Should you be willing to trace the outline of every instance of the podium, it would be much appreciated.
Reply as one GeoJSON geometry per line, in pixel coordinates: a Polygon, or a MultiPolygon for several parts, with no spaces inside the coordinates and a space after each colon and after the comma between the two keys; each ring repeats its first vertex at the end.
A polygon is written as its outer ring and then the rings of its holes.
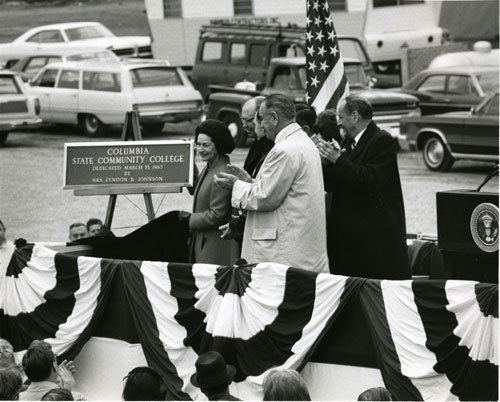
{"type": "Polygon", "coordinates": [[[438,246],[443,255],[445,275],[446,279],[476,280],[481,282],[498,283],[498,238],[499,234],[498,219],[498,193],[493,193],[463,190],[456,190],[436,193],[437,213],[438,246]]]}

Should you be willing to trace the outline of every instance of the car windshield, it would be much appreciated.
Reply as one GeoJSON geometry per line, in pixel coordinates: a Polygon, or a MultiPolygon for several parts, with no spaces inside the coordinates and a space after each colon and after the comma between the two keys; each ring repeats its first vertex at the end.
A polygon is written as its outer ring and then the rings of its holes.
{"type": "Polygon", "coordinates": [[[16,94],[21,93],[21,91],[16,82],[13,76],[0,76],[0,95],[9,94],[16,94]]]}
{"type": "Polygon", "coordinates": [[[134,88],[152,87],[161,86],[178,86],[183,84],[181,79],[175,68],[159,67],[149,67],[145,68],[138,68],[131,70],[132,83],[134,88]]]}
{"type": "Polygon", "coordinates": [[[344,70],[350,87],[357,87],[361,86],[363,87],[367,85],[367,79],[361,64],[355,63],[357,64],[344,64],[344,70]]]}
{"type": "Polygon", "coordinates": [[[488,95],[492,94],[498,91],[499,85],[499,76],[498,72],[490,72],[479,74],[478,73],[477,78],[482,89],[485,94],[488,95]]]}
{"type": "Polygon", "coordinates": [[[339,47],[343,58],[352,58],[357,59],[361,61],[362,65],[366,66],[370,65],[366,55],[363,51],[360,44],[357,40],[350,38],[338,38],[339,47]]]}
{"type": "Polygon", "coordinates": [[[114,37],[113,33],[103,26],[99,25],[89,25],[91,26],[86,26],[74,28],[66,29],[65,32],[67,36],[69,41],[74,41],[90,39],[105,37],[114,37]]]}
{"type": "Polygon", "coordinates": [[[118,60],[117,56],[112,52],[110,51],[104,50],[102,51],[98,51],[81,53],[79,54],[69,55],[67,58],[68,61],[78,61],[91,59],[103,61],[113,61],[118,60]]]}

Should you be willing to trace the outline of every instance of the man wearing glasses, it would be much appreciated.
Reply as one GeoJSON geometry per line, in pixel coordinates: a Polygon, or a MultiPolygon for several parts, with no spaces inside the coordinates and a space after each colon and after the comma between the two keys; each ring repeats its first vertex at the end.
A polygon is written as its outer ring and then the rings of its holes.
{"type": "MultiPolygon", "coordinates": [[[[275,145],[268,154],[256,178],[250,181],[240,180],[235,174],[221,173],[215,177],[216,183],[225,188],[232,189],[232,206],[248,211],[243,238],[242,256],[248,263],[273,262],[317,272],[329,272],[326,248],[326,227],[323,180],[320,156],[313,142],[295,121],[295,106],[289,98],[279,93],[267,96],[260,106],[256,124],[275,145]]],[[[242,178],[234,167],[233,172],[242,178]]]]}
{"type": "Polygon", "coordinates": [[[251,176],[253,178],[255,178],[266,156],[274,145],[274,142],[268,139],[260,127],[255,124],[255,118],[260,106],[266,97],[263,96],[257,96],[244,103],[242,108],[241,119],[243,126],[243,128],[248,136],[255,139],[250,148],[243,167],[251,176]]]}

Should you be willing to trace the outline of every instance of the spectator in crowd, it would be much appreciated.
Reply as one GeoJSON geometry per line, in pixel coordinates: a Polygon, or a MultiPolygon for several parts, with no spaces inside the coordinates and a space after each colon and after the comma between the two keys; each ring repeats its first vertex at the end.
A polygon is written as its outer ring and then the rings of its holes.
{"type": "Polygon", "coordinates": [[[7,268],[11,258],[15,250],[14,244],[6,238],[6,228],[3,222],[0,219],[0,298],[2,294],[1,288],[2,290],[2,284],[7,271],[7,268]]]}
{"type": "MultiPolygon", "coordinates": [[[[5,340],[0,338],[0,371],[5,370],[9,370],[18,372],[18,373],[24,381],[25,376],[20,366],[17,362],[12,346],[9,342],[5,340]]],[[[25,388],[21,389],[24,390],[25,388]]]]}
{"type": "Polygon", "coordinates": [[[80,222],[75,222],[70,225],[69,230],[69,239],[70,241],[74,241],[78,239],[88,237],[88,233],[87,228],[85,224],[80,222]]]}
{"type": "Polygon", "coordinates": [[[255,139],[250,148],[244,163],[243,167],[249,174],[253,178],[255,178],[267,155],[274,145],[274,142],[267,138],[260,126],[255,123],[255,117],[261,104],[265,98],[264,96],[257,96],[244,103],[242,108],[241,119],[245,130],[249,136],[255,139]]]}
{"type": "Polygon", "coordinates": [[[317,272],[328,272],[328,260],[326,250],[326,238],[324,192],[320,156],[312,141],[295,121],[295,106],[289,98],[280,94],[272,94],[267,97],[261,105],[257,117],[260,125],[268,138],[276,143],[265,160],[256,178],[251,182],[241,180],[234,174],[220,173],[215,178],[217,184],[232,191],[232,206],[248,211],[244,232],[241,257],[249,263],[270,261],[317,272]]]}
{"type": "Polygon", "coordinates": [[[311,398],[305,382],[297,371],[289,369],[275,369],[270,371],[264,380],[263,385],[263,401],[311,401],[311,398]]]}
{"type": "Polygon", "coordinates": [[[321,136],[317,138],[320,138],[328,142],[332,140],[339,142],[343,141],[337,124],[337,112],[331,109],[327,109],[319,113],[317,119],[316,124],[313,130],[315,134],[321,136]]]}
{"type": "Polygon", "coordinates": [[[203,161],[206,162],[206,166],[197,178],[193,198],[193,212],[189,218],[189,226],[191,230],[190,249],[190,261],[194,263],[203,263],[225,265],[230,265],[237,257],[237,244],[232,240],[227,241],[221,238],[218,228],[229,221],[231,214],[231,192],[214,184],[213,178],[216,174],[226,171],[230,162],[229,155],[234,149],[235,144],[228,128],[225,124],[217,120],[208,119],[201,123],[196,129],[195,139],[198,153],[203,161]]]}
{"type": "Polygon", "coordinates": [[[235,366],[227,365],[223,357],[220,353],[213,351],[209,351],[199,356],[195,364],[196,368],[196,373],[191,376],[191,383],[195,386],[200,388],[210,401],[236,401],[241,400],[229,394],[229,386],[236,372],[235,366]]]}
{"type": "MultiPolygon", "coordinates": [[[[241,118],[244,129],[250,137],[256,137],[250,148],[244,163],[243,168],[248,174],[248,176],[240,177],[240,179],[248,181],[256,177],[267,155],[274,145],[273,141],[269,140],[263,131],[260,125],[256,124],[256,115],[261,104],[265,98],[264,96],[257,96],[247,101],[243,104],[241,118]]],[[[241,245],[246,218],[246,214],[242,212],[242,214],[231,217],[229,223],[222,226],[219,229],[223,230],[222,238],[229,239],[235,239],[241,245]]]]}
{"type": "Polygon", "coordinates": [[[45,393],[41,399],[41,401],[73,401],[75,400],[72,393],[68,389],[64,388],[54,388],[45,393]]]}
{"type": "Polygon", "coordinates": [[[35,340],[30,345],[23,357],[22,364],[25,374],[31,382],[26,391],[20,393],[19,400],[40,400],[45,393],[52,389],[63,387],[71,390],[75,400],[85,400],[84,396],[74,390],[76,384],[73,376],[74,366],[72,362],[63,361],[58,367],[55,355],[47,342],[35,340]]]}
{"type": "Polygon", "coordinates": [[[411,279],[406,241],[405,211],[397,161],[397,150],[395,142],[390,134],[378,128],[372,120],[373,111],[370,102],[361,96],[351,95],[341,101],[338,106],[338,122],[345,139],[341,147],[337,142],[331,143],[319,139],[317,146],[324,161],[323,173],[326,191],[333,193],[332,203],[328,220],[328,250],[332,273],[342,275],[368,278],[401,280],[411,279]]]}
{"type": "Polygon", "coordinates": [[[94,236],[98,235],[100,231],[103,226],[103,224],[101,220],[97,218],[92,218],[87,221],[86,225],[87,231],[89,236],[94,236]]]}
{"type": "Polygon", "coordinates": [[[301,127],[304,132],[310,137],[313,135],[313,129],[316,123],[317,117],[316,111],[315,111],[314,107],[304,104],[297,104],[296,107],[296,121],[301,127]]]}
{"type": "Polygon", "coordinates": [[[137,367],[130,371],[124,379],[126,380],[122,395],[123,400],[128,401],[158,401],[165,400],[166,396],[166,388],[164,380],[158,372],[152,368],[145,366],[137,367]]]}
{"type": "Polygon", "coordinates": [[[8,369],[0,369],[0,400],[4,401],[7,400],[7,401],[18,400],[20,391],[22,386],[22,377],[20,373],[16,370],[8,369]]]}
{"type": "Polygon", "coordinates": [[[0,338],[0,349],[3,349],[8,350],[12,352],[14,351],[14,349],[11,343],[7,340],[3,338],[0,338]]]}
{"type": "Polygon", "coordinates": [[[15,355],[12,349],[8,348],[9,347],[0,346],[0,369],[6,369],[17,368],[18,366],[16,360],[15,355]]]}
{"type": "Polygon", "coordinates": [[[390,393],[386,388],[382,387],[376,387],[368,389],[359,395],[357,400],[360,401],[392,401],[392,398],[390,393]]]}

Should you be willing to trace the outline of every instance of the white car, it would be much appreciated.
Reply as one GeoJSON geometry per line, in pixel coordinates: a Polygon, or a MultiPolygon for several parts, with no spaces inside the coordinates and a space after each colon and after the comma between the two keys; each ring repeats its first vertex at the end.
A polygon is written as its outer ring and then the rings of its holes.
{"type": "Polygon", "coordinates": [[[39,115],[40,109],[40,104],[36,96],[29,95],[26,86],[18,75],[12,72],[6,71],[0,71],[0,146],[4,144],[10,131],[22,128],[35,128],[39,126],[41,122],[39,115]]]}
{"type": "Polygon", "coordinates": [[[66,48],[70,46],[74,48],[81,46],[93,46],[112,50],[117,56],[124,57],[134,57],[147,58],[152,57],[151,44],[151,38],[146,36],[115,36],[111,31],[101,24],[96,22],[73,22],[41,26],[29,30],[10,43],[0,44],[0,64],[8,68],[21,58],[42,51],[51,51],[57,49],[66,48]]]}
{"type": "Polygon", "coordinates": [[[160,133],[165,122],[177,122],[201,118],[203,111],[202,97],[194,88],[182,69],[164,62],[153,60],[125,59],[120,61],[112,61],[106,62],[89,60],[77,62],[56,63],[45,66],[31,82],[31,92],[39,97],[41,105],[41,116],[44,122],[80,125],[88,136],[93,137],[101,135],[105,132],[108,125],[123,125],[127,111],[138,110],[141,126],[149,133],[160,133]]]}

